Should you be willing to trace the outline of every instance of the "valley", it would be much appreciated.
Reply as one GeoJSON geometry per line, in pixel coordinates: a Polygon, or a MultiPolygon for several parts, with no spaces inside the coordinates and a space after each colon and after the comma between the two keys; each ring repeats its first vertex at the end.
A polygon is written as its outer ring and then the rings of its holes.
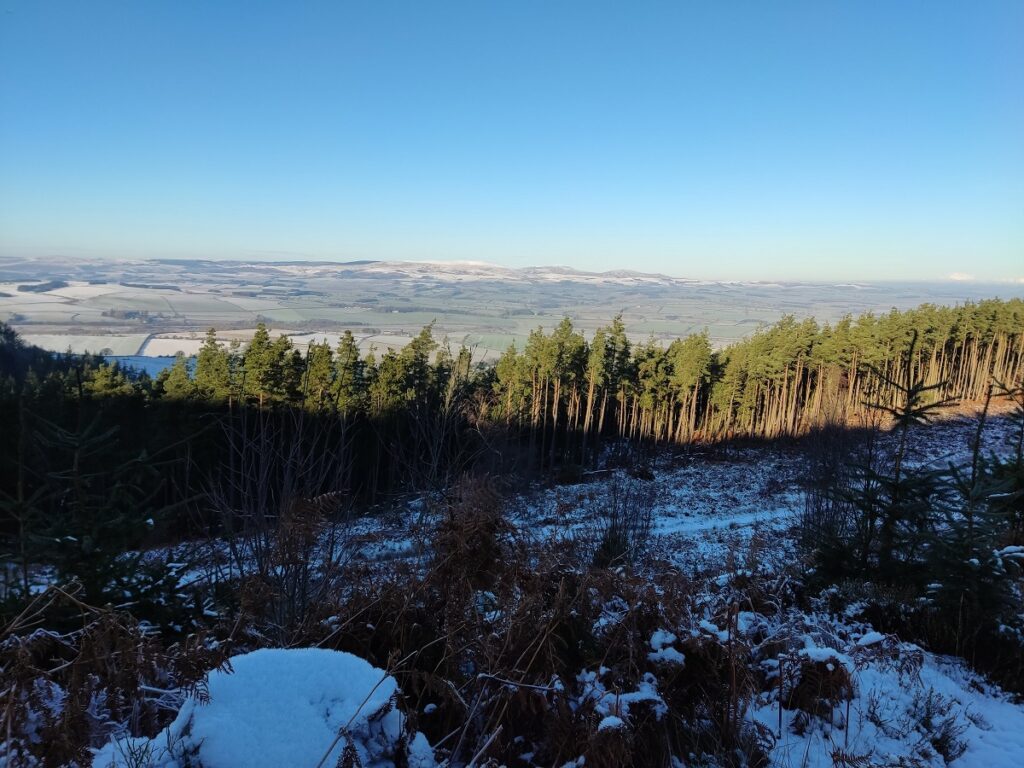
{"type": "Polygon", "coordinates": [[[1024,296],[1024,285],[961,282],[881,283],[788,283],[704,281],[627,271],[597,273],[556,267],[514,269],[476,262],[252,262],[165,260],[135,261],[0,258],[0,320],[11,324],[28,341],[49,350],[151,356],[195,355],[208,328],[215,327],[221,340],[248,342],[258,321],[266,323],[301,347],[326,338],[335,347],[341,331],[352,330],[363,352],[402,347],[428,323],[435,323],[435,336],[474,348],[476,359],[495,359],[513,342],[521,348],[530,331],[541,325],[549,330],[565,317],[589,335],[620,312],[632,341],[667,341],[707,329],[713,346],[720,349],[789,314],[830,324],[849,314],[906,309],[927,302],[949,305],[989,298],[1024,296]]]}

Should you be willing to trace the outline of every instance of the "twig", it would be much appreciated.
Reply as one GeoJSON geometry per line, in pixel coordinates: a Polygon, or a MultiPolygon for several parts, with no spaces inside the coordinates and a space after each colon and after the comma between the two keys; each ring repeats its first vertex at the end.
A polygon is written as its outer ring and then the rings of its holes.
{"type": "Polygon", "coordinates": [[[478,759],[481,758],[486,751],[504,728],[501,724],[496,729],[489,737],[484,744],[467,765],[466,768],[476,768],[478,759]]]}

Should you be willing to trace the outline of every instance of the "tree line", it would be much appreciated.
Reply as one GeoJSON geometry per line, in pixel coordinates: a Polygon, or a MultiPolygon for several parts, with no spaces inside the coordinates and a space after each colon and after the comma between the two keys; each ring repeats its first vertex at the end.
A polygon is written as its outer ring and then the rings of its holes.
{"type": "Polygon", "coordinates": [[[891,382],[919,376],[929,383],[942,383],[933,396],[940,399],[981,399],[991,379],[1014,380],[1021,375],[1024,335],[1024,301],[989,301],[952,308],[925,305],[910,311],[845,318],[830,326],[786,316],[774,325],[720,351],[713,351],[706,331],[662,345],[654,341],[631,345],[620,317],[597,331],[589,343],[565,320],[548,336],[539,330],[531,334],[521,352],[511,347],[494,367],[492,411],[509,422],[592,433],[674,442],[742,437],[769,438],[802,434],[827,420],[848,423],[867,414],[865,400],[895,406],[899,393],[891,382]],[[907,356],[915,332],[918,340],[912,356],[907,356]]]}
{"type": "MultiPolygon", "coordinates": [[[[473,349],[437,341],[430,324],[402,349],[362,354],[353,333],[344,331],[336,348],[314,341],[303,353],[283,334],[274,339],[262,322],[248,346],[221,344],[212,328],[194,360],[181,356],[154,380],[89,357],[75,373],[88,397],[135,395],[149,398],[259,407],[301,407],[319,413],[382,418],[403,410],[429,411],[454,405],[472,408],[474,420],[520,427],[536,432],[548,451],[568,445],[567,435],[585,439],[604,436],[678,443],[739,437],[768,438],[799,435],[824,422],[852,423],[867,414],[866,401],[895,407],[899,389],[891,384],[909,376],[938,386],[933,398],[981,400],[991,379],[1013,381],[1021,376],[1024,359],[1024,300],[987,300],[952,308],[926,304],[912,310],[847,317],[831,325],[789,316],[739,342],[715,351],[706,330],[664,344],[657,341],[632,342],[620,315],[587,339],[567,317],[549,332],[537,327],[519,348],[513,343],[492,366],[473,361],[473,349]]],[[[5,388],[11,393],[16,385],[9,371],[5,388]]],[[[28,386],[43,386],[36,377],[28,386]]]]}
{"type": "MultiPolygon", "coordinates": [[[[588,338],[566,318],[549,332],[537,327],[521,347],[512,344],[493,365],[474,364],[472,349],[437,342],[429,325],[403,349],[362,355],[352,334],[346,330],[335,349],[323,341],[301,353],[284,334],[274,340],[263,323],[246,349],[219,344],[212,328],[193,364],[181,356],[152,386],[155,397],[246,403],[263,407],[285,404],[349,416],[358,412],[377,417],[405,408],[437,408],[458,392],[474,405],[474,418],[536,431],[547,451],[564,449],[569,435],[584,440],[604,436],[678,443],[739,437],[769,438],[799,435],[824,422],[853,423],[867,415],[866,401],[895,407],[899,392],[892,382],[921,378],[927,385],[939,384],[933,398],[981,400],[992,378],[1010,382],[1020,377],[1024,363],[1024,302],[1015,298],[944,307],[927,304],[913,310],[845,317],[832,325],[786,317],[746,339],[715,351],[706,330],[665,344],[654,340],[632,343],[620,315],[588,338]]],[[[131,386],[126,375],[107,370],[98,389],[131,386]]]]}

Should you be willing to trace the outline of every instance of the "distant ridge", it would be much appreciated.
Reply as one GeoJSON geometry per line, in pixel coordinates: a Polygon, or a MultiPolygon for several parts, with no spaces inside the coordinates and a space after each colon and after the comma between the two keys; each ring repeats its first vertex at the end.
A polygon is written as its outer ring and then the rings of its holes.
{"type": "Polygon", "coordinates": [[[310,260],[276,260],[272,261],[247,262],[245,263],[263,264],[279,266],[297,265],[314,267],[327,265],[338,266],[360,266],[381,263],[377,260],[357,260],[333,262],[329,262],[310,260]]]}
{"type": "Polygon", "coordinates": [[[717,279],[686,277],[629,269],[594,271],[563,265],[506,266],[480,260],[419,260],[413,261],[370,259],[337,260],[236,258],[162,257],[147,259],[127,259],[0,256],[0,279],[7,282],[48,279],[91,280],[95,269],[126,268],[147,271],[147,267],[165,270],[170,274],[146,275],[140,282],[160,282],[172,279],[174,272],[198,270],[217,275],[233,274],[243,270],[255,276],[290,278],[339,276],[355,280],[395,279],[416,281],[433,280],[443,284],[458,282],[540,284],[572,283],[595,286],[690,288],[716,287],[729,292],[745,288],[788,290],[804,287],[827,287],[859,292],[879,287],[917,292],[917,285],[953,290],[957,300],[1004,295],[1019,296],[1024,281],[953,281],[946,279],[924,279],[915,281],[863,280],[717,279]]]}

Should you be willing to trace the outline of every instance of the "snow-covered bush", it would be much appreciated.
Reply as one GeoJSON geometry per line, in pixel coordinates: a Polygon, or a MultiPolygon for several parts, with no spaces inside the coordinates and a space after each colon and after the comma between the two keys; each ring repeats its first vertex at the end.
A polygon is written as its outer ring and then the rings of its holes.
{"type": "Polygon", "coordinates": [[[175,720],[154,738],[121,738],[112,740],[95,754],[94,768],[276,768],[356,765],[366,768],[393,767],[400,759],[410,768],[429,768],[435,764],[430,746],[422,735],[408,732],[407,720],[396,706],[398,687],[394,678],[351,653],[309,648],[305,649],[265,649],[230,658],[230,670],[212,671],[202,693],[189,696],[175,720]]]}

